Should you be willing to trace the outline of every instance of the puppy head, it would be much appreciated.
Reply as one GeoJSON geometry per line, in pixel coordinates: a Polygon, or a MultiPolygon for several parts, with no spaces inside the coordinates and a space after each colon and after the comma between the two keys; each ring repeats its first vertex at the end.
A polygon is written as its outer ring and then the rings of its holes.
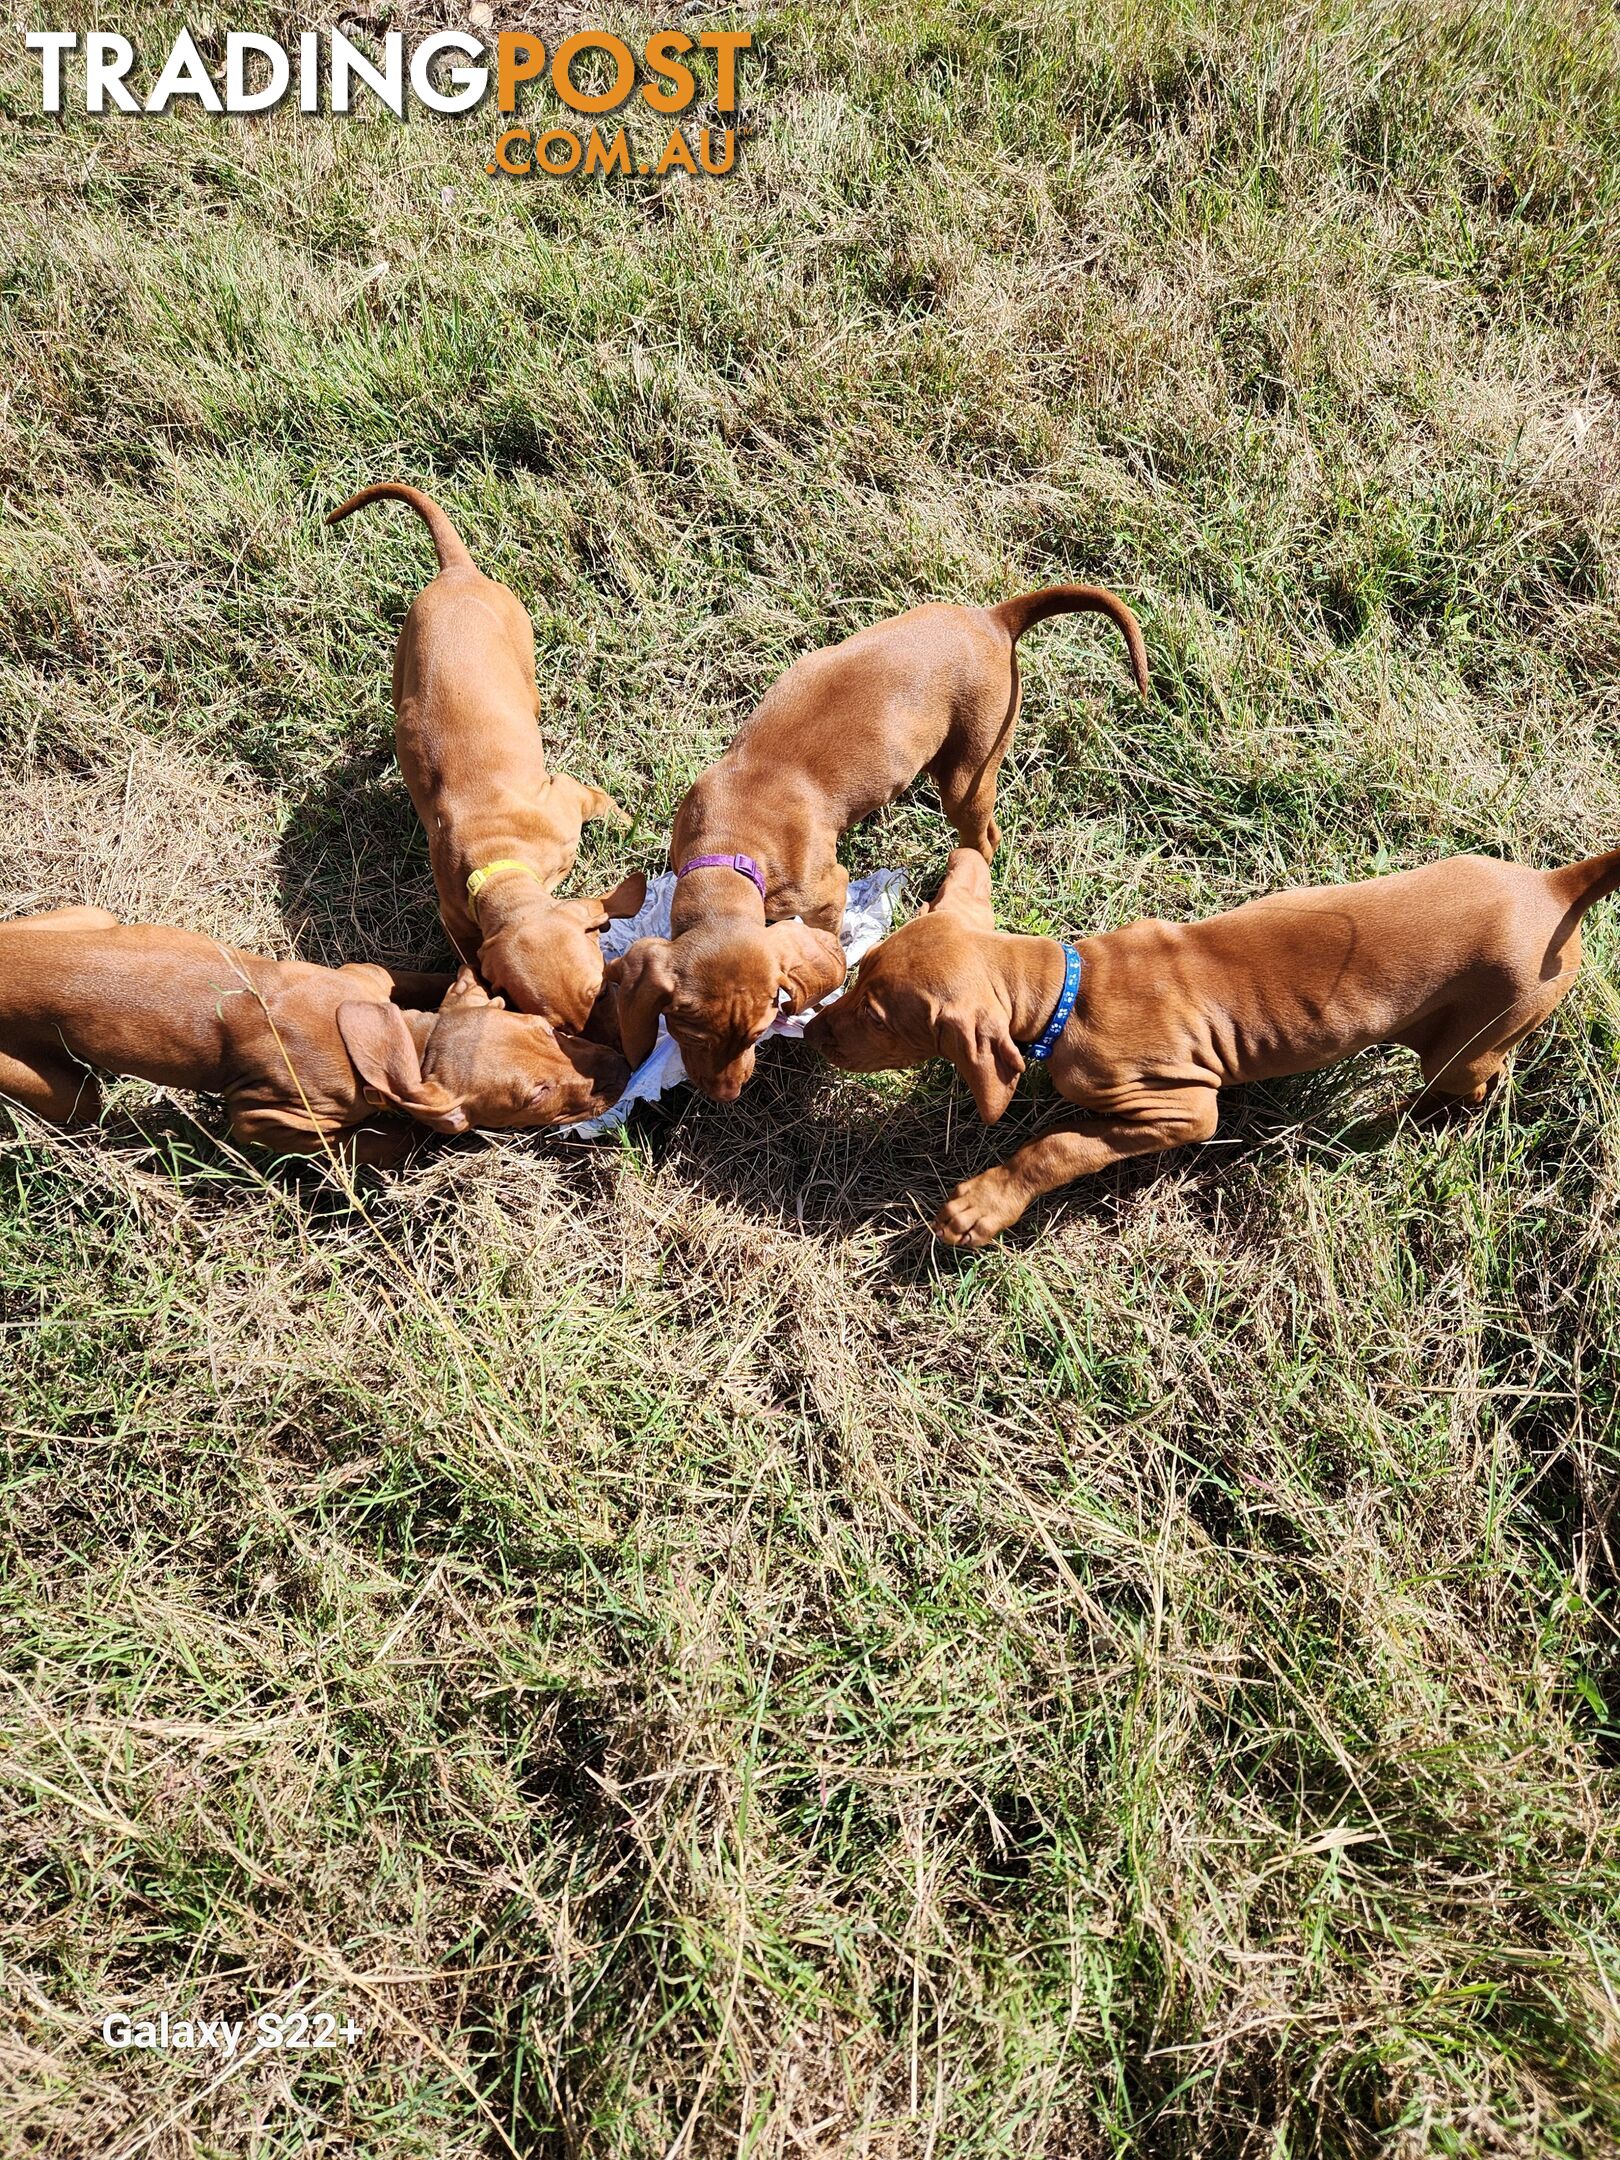
{"type": "Polygon", "coordinates": [[[616,1050],[557,1030],[541,1016],[508,1010],[499,998],[487,998],[465,970],[434,1020],[421,1061],[425,1081],[439,1086],[461,1106],[464,1125],[493,1130],[532,1129],[565,1124],[601,1114],[619,1097],[628,1079],[628,1069],[616,1050]]]}
{"type": "Polygon", "coordinates": [[[865,1072],[919,1066],[940,1055],[949,1059],[970,1089],[982,1120],[993,1124],[1005,1113],[1025,1064],[964,932],[956,905],[941,907],[936,904],[865,955],[855,987],[812,1022],[805,1038],[831,1063],[846,1071],[865,1072]]]}
{"type": "Polygon", "coordinates": [[[754,1071],[756,1043],[781,1012],[800,1012],[838,987],[846,972],[842,948],[832,936],[792,921],[767,926],[726,922],[694,929],[676,940],[641,939],[607,970],[618,991],[620,1029],[626,1055],[633,1068],[650,1055],[661,1016],[681,1050],[688,1075],[703,1094],[715,1101],[734,1101],[754,1071]]]}
{"type": "Polygon", "coordinates": [[[599,935],[611,919],[636,914],[645,900],[646,878],[638,872],[608,892],[587,898],[556,900],[525,881],[512,881],[519,889],[491,934],[479,947],[479,969],[486,980],[519,1012],[541,1016],[560,1029],[583,1031],[602,988],[604,967],[599,935]]]}

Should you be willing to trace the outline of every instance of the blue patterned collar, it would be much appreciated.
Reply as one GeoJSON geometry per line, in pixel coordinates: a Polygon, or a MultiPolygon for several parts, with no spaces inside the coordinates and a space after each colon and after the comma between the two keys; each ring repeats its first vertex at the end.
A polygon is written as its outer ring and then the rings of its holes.
{"type": "Polygon", "coordinates": [[[1061,946],[1064,956],[1064,980],[1057,1003],[1043,1032],[1035,1041],[1021,1046],[1027,1059],[1034,1062],[1044,1062],[1049,1058],[1073,1012],[1079,991],[1082,969],[1081,956],[1075,947],[1065,942],[1061,946]]]}

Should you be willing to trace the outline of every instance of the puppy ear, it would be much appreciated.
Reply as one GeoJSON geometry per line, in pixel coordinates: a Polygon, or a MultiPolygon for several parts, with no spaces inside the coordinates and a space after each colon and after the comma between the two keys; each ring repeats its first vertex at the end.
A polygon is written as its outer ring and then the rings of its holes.
{"type": "Polygon", "coordinates": [[[439,1009],[463,1009],[487,1005],[504,1006],[504,1000],[498,997],[490,998],[473,969],[464,962],[442,998],[439,1009]]]}
{"type": "Polygon", "coordinates": [[[586,933],[599,932],[608,926],[609,917],[601,896],[581,896],[557,902],[557,913],[567,915],[586,933]]]}
{"type": "Polygon", "coordinates": [[[789,991],[791,1012],[798,1013],[819,1002],[844,983],[848,967],[839,941],[827,932],[812,929],[794,920],[772,925],[766,934],[775,952],[779,973],[779,986],[789,991]]]}
{"type": "Polygon", "coordinates": [[[470,1130],[470,1121],[460,1102],[439,1083],[424,1079],[415,1043],[399,1009],[389,1004],[354,1002],[338,1006],[336,1017],[339,1033],[369,1099],[403,1111],[441,1133],[458,1134],[470,1130]]]}
{"type": "Polygon", "coordinates": [[[561,907],[574,913],[586,931],[600,931],[613,919],[632,917],[639,912],[645,900],[647,879],[643,873],[634,873],[608,892],[561,902],[561,907]]]}
{"type": "Polygon", "coordinates": [[[994,927],[990,870],[983,856],[974,849],[959,848],[951,852],[943,881],[924,912],[946,911],[965,917],[977,927],[990,929],[994,927]]]}
{"type": "Polygon", "coordinates": [[[672,942],[662,938],[646,938],[635,941],[623,956],[608,962],[604,978],[617,988],[620,1037],[624,1056],[634,1070],[650,1055],[656,1039],[659,1018],[667,1011],[675,991],[672,942]]]}
{"type": "Polygon", "coordinates": [[[647,885],[646,873],[635,872],[623,879],[616,887],[600,896],[600,905],[609,919],[624,919],[634,917],[645,904],[647,885]]]}
{"type": "Polygon", "coordinates": [[[994,1125],[1007,1110],[1019,1079],[1025,1069],[1025,1059],[1011,1037],[1004,1020],[999,1015],[947,1013],[938,1021],[937,1038],[940,1052],[949,1059],[971,1091],[982,1122],[994,1125]]]}

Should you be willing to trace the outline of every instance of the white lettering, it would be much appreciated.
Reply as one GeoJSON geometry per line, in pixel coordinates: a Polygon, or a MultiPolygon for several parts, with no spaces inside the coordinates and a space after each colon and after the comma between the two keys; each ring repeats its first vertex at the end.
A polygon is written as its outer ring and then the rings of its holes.
{"type": "Polygon", "coordinates": [[[388,32],[383,39],[384,61],[380,71],[342,31],[331,32],[331,84],[333,113],[346,114],[351,110],[351,80],[357,80],[371,90],[396,117],[403,117],[403,38],[400,32],[388,32]]]}
{"type": "Polygon", "coordinates": [[[115,33],[94,32],[87,35],[85,45],[86,71],[86,112],[98,114],[104,112],[109,92],[116,107],[126,113],[139,110],[136,99],[125,86],[123,79],[133,64],[134,52],[129,40],[115,33]]]}
{"type": "Polygon", "coordinates": [[[255,32],[231,32],[226,42],[225,109],[233,113],[255,112],[274,107],[286,92],[290,78],[290,63],[285,49],[273,39],[255,32]],[[247,83],[247,62],[250,53],[262,56],[268,63],[266,81],[256,90],[250,90],[247,83]]]}
{"type": "Polygon", "coordinates": [[[61,65],[64,52],[74,50],[78,42],[77,33],[56,31],[42,32],[30,31],[25,34],[25,49],[41,53],[42,112],[55,114],[61,112],[61,65]]]}
{"type": "Polygon", "coordinates": [[[190,31],[182,29],[175,38],[166,63],[145,103],[147,113],[163,113],[176,96],[195,96],[207,111],[217,114],[223,110],[222,101],[190,31]]]}
{"type": "Polygon", "coordinates": [[[452,92],[438,89],[432,79],[432,65],[441,53],[453,52],[469,60],[480,60],[484,48],[468,34],[443,30],[424,39],[413,51],[410,66],[410,83],[418,99],[431,111],[448,114],[464,111],[477,104],[487,89],[489,73],[487,66],[463,67],[449,70],[449,80],[457,86],[452,92]]]}

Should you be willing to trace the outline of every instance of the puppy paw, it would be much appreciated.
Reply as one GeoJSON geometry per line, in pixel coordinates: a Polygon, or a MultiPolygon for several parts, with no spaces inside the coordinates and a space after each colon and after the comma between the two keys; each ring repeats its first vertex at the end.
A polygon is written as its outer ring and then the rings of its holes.
{"type": "Polygon", "coordinates": [[[989,1173],[962,1183],[941,1207],[932,1228],[941,1241],[956,1247],[979,1248],[993,1241],[1000,1233],[1018,1220],[1024,1212],[1024,1203],[996,1173],[989,1173]]]}

